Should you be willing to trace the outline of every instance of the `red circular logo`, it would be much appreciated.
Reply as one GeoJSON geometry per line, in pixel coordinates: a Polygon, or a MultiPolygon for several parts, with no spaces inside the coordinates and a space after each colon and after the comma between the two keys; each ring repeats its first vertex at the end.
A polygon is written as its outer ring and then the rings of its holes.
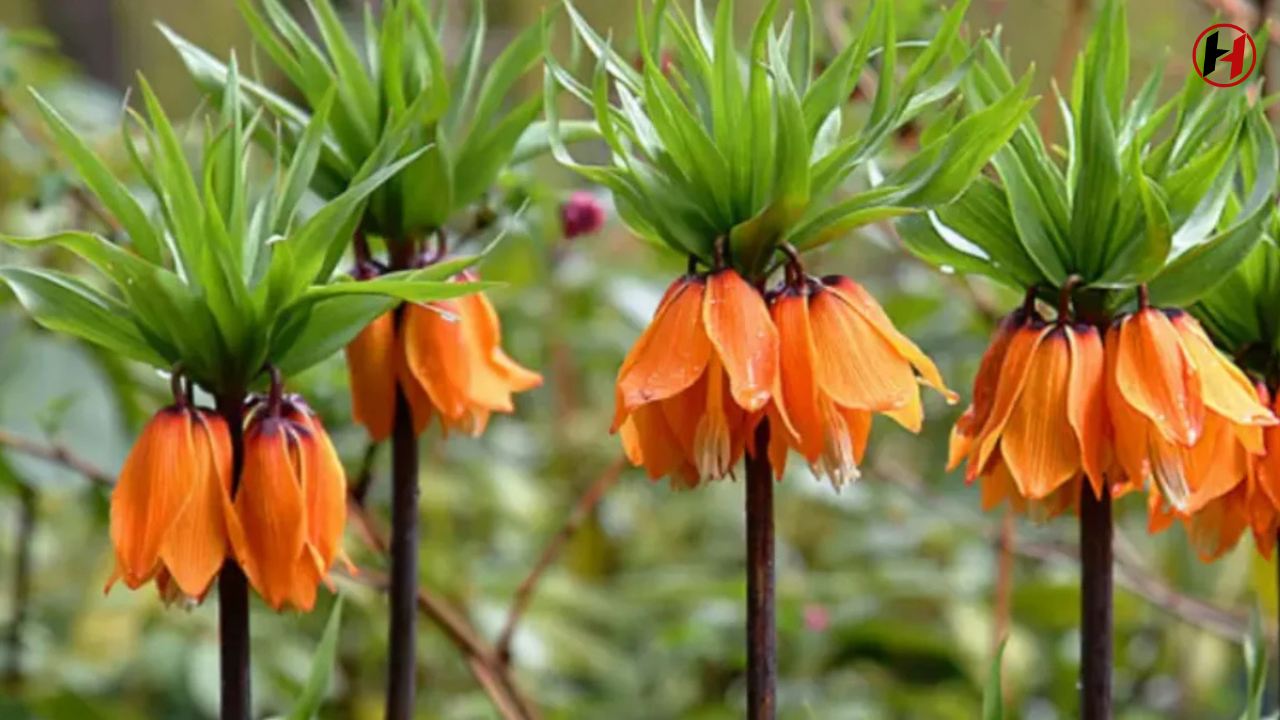
{"type": "Polygon", "coordinates": [[[1209,84],[1219,87],[1232,87],[1245,81],[1253,72],[1257,58],[1253,39],[1248,32],[1235,24],[1221,23],[1206,28],[1197,39],[1193,47],[1192,60],[1197,74],[1209,84]],[[1218,82],[1209,77],[1218,67],[1227,67],[1230,74],[1228,82],[1218,82]],[[1245,69],[1246,54],[1249,60],[1248,68],[1245,69]]]}

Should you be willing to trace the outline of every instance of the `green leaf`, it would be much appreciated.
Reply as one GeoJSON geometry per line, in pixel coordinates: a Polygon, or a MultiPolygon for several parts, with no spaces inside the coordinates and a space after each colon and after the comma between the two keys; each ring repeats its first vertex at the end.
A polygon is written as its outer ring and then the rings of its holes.
{"type": "Polygon", "coordinates": [[[32,268],[0,267],[0,279],[9,285],[22,305],[38,323],[52,331],[68,333],[125,357],[161,367],[171,364],[150,346],[136,325],[128,308],[118,301],[96,291],[69,275],[52,271],[32,268]]]}
{"type": "Polygon", "coordinates": [[[337,655],[343,603],[343,596],[338,596],[318,645],[313,655],[312,666],[302,693],[287,720],[310,720],[317,716],[332,675],[337,655]]]}
{"type": "Polygon", "coordinates": [[[1240,720],[1261,720],[1267,684],[1267,667],[1268,661],[1266,643],[1259,611],[1256,606],[1250,616],[1249,631],[1243,641],[1248,687],[1245,710],[1240,720]]]}
{"type": "Polygon", "coordinates": [[[50,130],[54,141],[62,152],[66,154],[79,176],[113,216],[119,220],[139,254],[154,263],[164,263],[161,239],[144,210],[122,182],[115,177],[103,161],[94,153],[80,136],[52,106],[35,91],[30,91],[50,130]]]}
{"type": "Polygon", "coordinates": [[[502,283],[488,282],[430,282],[417,279],[405,280],[385,276],[365,281],[337,282],[308,289],[303,296],[304,301],[314,301],[326,298],[351,295],[376,295],[395,298],[407,302],[423,303],[460,297],[500,286],[502,283]]]}
{"type": "Polygon", "coordinates": [[[400,302],[392,297],[374,295],[352,296],[348,295],[296,302],[281,314],[272,332],[267,360],[287,375],[297,374],[321,362],[344,348],[373,320],[394,308],[400,302]]]}
{"type": "Polygon", "coordinates": [[[982,717],[983,720],[1003,720],[1005,715],[1002,684],[1002,663],[1007,644],[1007,639],[1001,642],[988,674],[988,679],[984,689],[982,717]]]}
{"type": "Polygon", "coordinates": [[[1247,258],[1262,236],[1271,218],[1273,197],[1277,187],[1277,173],[1280,168],[1280,149],[1261,108],[1255,107],[1249,113],[1245,126],[1244,150],[1251,153],[1256,160],[1257,174],[1244,205],[1230,226],[1204,242],[1188,249],[1171,262],[1149,285],[1151,300],[1163,306],[1180,307],[1191,304],[1223,280],[1247,258]]]}
{"type": "MultiPolygon", "coordinates": [[[[516,166],[533,160],[552,151],[546,120],[531,123],[521,135],[511,153],[510,164],[516,166]]],[[[562,142],[569,143],[600,139],[601,135],[598,125],[593,121],[562,121],[559,125],[562,142]]]]}

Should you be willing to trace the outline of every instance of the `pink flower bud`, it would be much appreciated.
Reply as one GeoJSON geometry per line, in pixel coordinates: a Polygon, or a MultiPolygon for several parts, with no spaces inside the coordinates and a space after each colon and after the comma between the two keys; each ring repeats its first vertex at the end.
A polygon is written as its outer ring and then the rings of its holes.
{"type": "Polygon", "coordinates": [[[562,206],[562,224],[564,236],[569,239],[598,232],[604,224],[605,218],[605,210],[599,201],[592,193],[584,191],[576,191],[562,206]]]}

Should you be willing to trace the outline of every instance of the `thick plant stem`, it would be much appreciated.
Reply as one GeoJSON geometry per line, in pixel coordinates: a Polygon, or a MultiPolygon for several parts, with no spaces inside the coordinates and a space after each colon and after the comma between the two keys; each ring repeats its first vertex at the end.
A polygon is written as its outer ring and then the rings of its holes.
{"type": "Polygon", "coordinates": [[[749,720],[773,720],[776,716],[776,676],[775,555],[773,507],[773,473],[768,456],[769,436],[768,420],[763,420],[757,429],[755,439],[756,457],[747,457],[746,464],[747,605],[747,716],[749,720]]]}
{"type": "MultiPolygon", "coordinates": [[[[232,560],[226,560],[219,576],[219,628],[221,679],[221,720],[249,720],[251,716],[250,707],[250,642],[249,637],[248,582],[240,566],[232,560]]],[[[233,452],[232,498],[238,490],[244,467],[244,393],[231,393],[218,399],[217,410],[227,423],[233,452]]]]}
{"type": "Polygon", "coordinates": [[[1111,684],[1113,649],[1113,548],[1112,502],[1108,494],[1100,500],[1086,482],[1082,494],[1080,512],[1080,557],[1082,574],[1081,601],[1081,660],[1080,707],[1082,720],[1110,720],[1112,716],[1111,684]]]}
{"type": "Polygon", "coordinates": [[[17,530],[16,555],[12,591],[12,614],[7,639],[9,664],[5,673],[5,687],[16,697],[21,689],[23,681],[24,632],[30,605],[30,581],[32,569],[32,546],[36,524],[37,494],[32,487],[24,483],[19,485],[20,512],[17,530]]]}
{"type": "Polygon", "coordinates": [[[418,581],[418,448],[411,410],[403,391],[398,388],[392,439],[392,523],[390,543],[391,569],[389,590],[390,608],[388,673],[386,707],[386,720],[411,720],[414,714],[416,659],[416,632],[418,581]]]}

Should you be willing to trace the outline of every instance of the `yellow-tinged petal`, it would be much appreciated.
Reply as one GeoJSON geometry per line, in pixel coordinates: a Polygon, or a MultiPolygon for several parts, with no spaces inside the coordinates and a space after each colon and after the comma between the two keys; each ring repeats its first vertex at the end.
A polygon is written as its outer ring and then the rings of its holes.
{"type": "Polygon", "coordinates": [[[1276,425],[1276,419],[1268,408],[1260,402],[1255,388],[1242,371],[1228,358],[1215,348],[1197,321],[1185,312],[1176,312],[1170,321],[1177,332],[1192,363],[1198,371],[1201,384],[1201,394],[1204,406],[1234,423],[1245,425],[1276,425]]]}
{"type": "MultiPolygon", "coordinates": [[[[814,338],[811,331],[807,297],[797,293],[784,293],[775,300],[771,309],[772,319],[776,326],[780,342],[780,373],[781,397],[773,400],[783,406],[794,430],[796,450],[811,464],[815,462],[823,447],[822,419],[819,414],[819,390],[816,382],[814,338]]],[[[780,421],[770,423],[775,440],[785,438],[785,425],[780,421]]]]}
{"type": "Polygon", "coordinates": [[[949,403],[956,403],[960,396],[948,389],[934,363],[908,338],[899,332],[877,301],[864,288],[847,277],[831,276],[822,281],[865,318],[916,370],[925,384],[942,393],[949,403]]]}
{"type": "Polygon", "coordinates": [[[821,392],[843,407],[882,412],[904,408],[914,399],[918,401],[919,390],[911,367],[894,347],[863,317],[831,291],[823,289],[815,292],[811,298],[809,307],[812,332],[815,345],[816,375],[821,392]]]}
{"type": "Polygon", "coordinates": [[[990,414],[986,422],[974,439],[975,446],[965,475],[971,481],[984,471],[991,460],[1008,421],[1025,387],[1035,352],[1050,328],[1036,325],[1029,325],[1018,329],[1010,341],[1005,358],[1004,369],[1000,377],[990,414]]]}

